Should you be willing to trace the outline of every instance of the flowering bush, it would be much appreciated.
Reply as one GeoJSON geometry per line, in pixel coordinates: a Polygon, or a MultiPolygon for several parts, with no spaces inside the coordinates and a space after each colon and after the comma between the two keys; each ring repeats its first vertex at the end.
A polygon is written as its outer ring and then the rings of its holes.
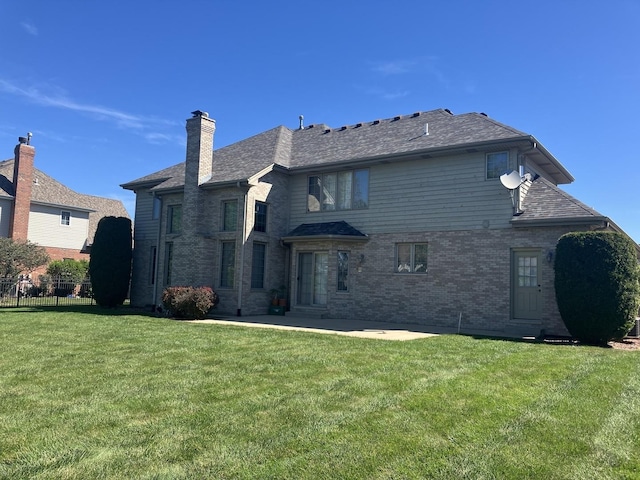
{"type": "Polygon", "coordinates": [[[168,287],[163,291],[162,300],[164,308],[169,311],[172,316],[179,318],[187,318],[200,319],[204,318],[209,311],[218,304],[219,299],[217,294],[209,287],[168,287]]]}

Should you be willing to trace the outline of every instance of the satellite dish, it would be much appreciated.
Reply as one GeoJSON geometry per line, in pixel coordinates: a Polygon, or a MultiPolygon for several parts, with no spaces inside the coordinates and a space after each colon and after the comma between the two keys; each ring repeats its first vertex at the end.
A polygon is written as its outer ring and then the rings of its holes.
{"type": "Polygon", "coordinates": [[[519,187],[523,181],[518,171],[513,170],[509,174],[506,173],[500,176],[500,180],[503,185],[509,190],[513,190],[519,187]]]}

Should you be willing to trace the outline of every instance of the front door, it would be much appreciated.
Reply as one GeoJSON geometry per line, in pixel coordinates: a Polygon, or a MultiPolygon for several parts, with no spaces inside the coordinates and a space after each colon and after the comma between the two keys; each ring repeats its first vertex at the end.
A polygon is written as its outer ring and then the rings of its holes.
{"type": "Polygon", "coordinates": [[[327,302],[328,255],[326,252],[307,252],[298,254],[298,284],[297,305],[306,305],[325,306],[327,302]]]}
{"type": "Polygon", "coordinates": [[[540,271],[541,259],[539,250],[519,250],[513,252],[512,279],[513,291],[513,317],[517,319],[529,319],[536,320],[541,318],[542,314],[541,287],[540,271]]]}

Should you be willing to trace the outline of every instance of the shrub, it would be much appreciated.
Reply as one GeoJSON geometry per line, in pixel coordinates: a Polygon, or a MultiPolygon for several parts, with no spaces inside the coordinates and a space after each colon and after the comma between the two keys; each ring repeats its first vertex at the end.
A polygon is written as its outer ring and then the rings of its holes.
{"type": "Polygon", "coordinates": [[[66,259],[64,260],[56,260],[49,263],[46,273],[54,277],[61,277],[67,279],[71,282],[79,285],[87,276],[89,266],[89,262],[86,260],[80,260],[66,259]]]}
{"type": "Polygon", "coordinates": [[[557,303],[562,319],[571,335],[584,343],[602,345],[611,340],[623,338],[632,328],[640,305],[640,280],[637,256],[634,243],[627,237],[618,232],[573,232],[562,236],[557,243],[555,266],[555,286],[557,303]]]}
{"type": "Polygon", "coordinates": [[[132,235],[131,220],[126,217],[102,217],[98,224],[90,254],[89,273],[92,284],[93,294],[97,304],[103,307],[114,307],[122,305],[128,294],[131,270],[132,248],[132,235]]]}
{"type": "Polygon", "coordinates": [[[218,304],[219,299],[217,294],[209,287],[167,287],[163,292],[162,301],[164,308],[170,312],[174,317],[200,319],[204,318],[209,311],[218,304]]]}

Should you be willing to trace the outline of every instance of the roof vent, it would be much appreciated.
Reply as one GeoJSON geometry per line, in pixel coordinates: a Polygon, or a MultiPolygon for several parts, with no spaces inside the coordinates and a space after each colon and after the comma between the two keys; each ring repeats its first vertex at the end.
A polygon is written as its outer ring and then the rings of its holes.
{"type": "Polygon", "coordinates": [[[327,134],[331,132],[331,128],[328,128],[324,130],[324,133],[327,134]]]}
{"type": "Polygon", "coordinates": [[[487,117],[489,116],[485,113],[483,112],[482,112],[480,112],[480,115],[487,117]]]}
{"type": "Polygon", "coordinates": [[[304,117],[303,115],[299,115],[299,129],[302,130],[304,129],[304,117]]]}
{"type": "Polygon", "coordinates": [[[443,110],[451,115],[452,115],[454,114],[450,111],[452,110],[446,109],[443,110]]]}
{"type": "Polygon", "coordinates": [[[396,116],[393,119],[393,121],[397,121],[401,119],[403,117],[400,115],[396,116]]]}
{"type": "Polygon", "coordinates": [[[421,112],[416,112],[412,115],[412,119],[413,118],[417,117],[421,115],[421,112]]]}
{"type": "Polygon", "coordinates": [[[340,129],[340,131],[346,130],[348,127],[346,126],[342,126],[340,129]]]}
{"type": "Polygon", "coordinates": [[[380,122],[380,120],[374,120],[372,123],[372,125],[378,125],[380,122]]]}
{"type": "Polygon", "coordinates": [[[363,124],[361,123],[357,123],[354,128],[357,128],[362,127],[363,124]]]}

